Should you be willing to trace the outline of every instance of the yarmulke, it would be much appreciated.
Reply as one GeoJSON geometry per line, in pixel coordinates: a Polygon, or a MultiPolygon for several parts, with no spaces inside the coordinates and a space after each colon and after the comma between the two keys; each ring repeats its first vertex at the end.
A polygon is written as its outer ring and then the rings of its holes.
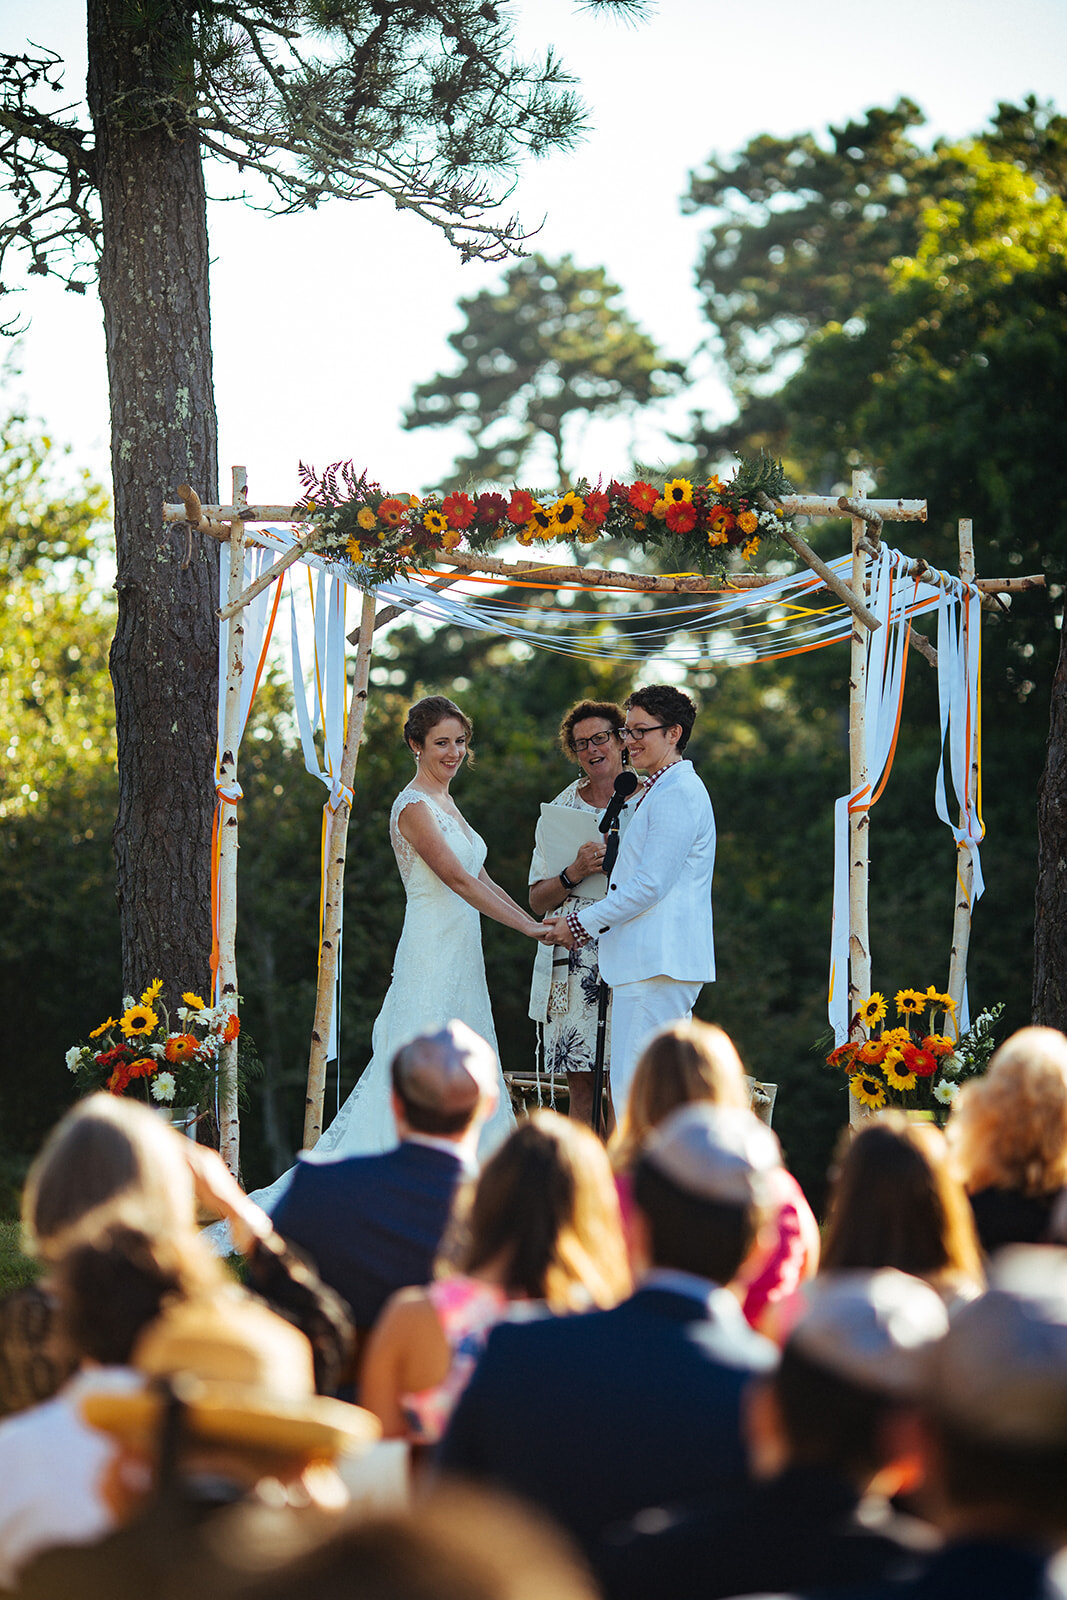
{"type": "Polygon", "coordinates": [[[454,1019],[436,1033],[417,1036],[398,1051],[394,1060],[398,1084],[405,1098],[415,1105],[448,1116],[475,1110],[482,1099],[497,1095],[497,1057],[491,1046],[464,1022],[454,1019]]]}
{"type": "Polygon", "coordinates": [[[804,1291],[805,1307],[787,1342],[800,1354],[851,1383],[899,1399],[916,1398],[922,1388],[927,1350],[946,1335],[950,1323],[943,1301],[936,1291],[921,1279],[889,1268],[873,1271],[830,1272],[816,1278],[804,1291]]]}
{"type": "Polygon", "coordinates": [[[781,1167],[781,1153],[777,1138],[768,1127],[747,1110],[698,1101],[676,1109],[653,1130],[642,1147],[640,1157],[679,1188],[697,1198],[743,1206],[765,1198],[767,1174],[781,1167]]]}

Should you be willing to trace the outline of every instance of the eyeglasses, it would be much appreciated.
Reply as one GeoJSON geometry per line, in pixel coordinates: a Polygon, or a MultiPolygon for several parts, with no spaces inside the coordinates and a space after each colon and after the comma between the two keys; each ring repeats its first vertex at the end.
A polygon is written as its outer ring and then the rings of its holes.
{"type": "Polygon", "coordinates": [[[574,741],[575,752],[582,753],[591,746],[603,746],[615,736],[616,730],[607,730],[599,733],[587,739],[578,739],[574,741]]]}
{"type": "Polygon", "coordinates": [[[624,727],[619,730],[619,737],[625,740],[642,739],[653,731],[659,731],[670,725],[659,724],[640,727],[624,727]]]}

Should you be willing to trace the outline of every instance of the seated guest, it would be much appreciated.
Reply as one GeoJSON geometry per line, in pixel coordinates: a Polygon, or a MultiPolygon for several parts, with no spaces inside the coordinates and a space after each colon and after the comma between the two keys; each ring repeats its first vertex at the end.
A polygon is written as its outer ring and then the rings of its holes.
{"type": "Polygon", "coordinates": [[[740,1394],[749,1375],[775,1365],[775,1348],[747,1327],[736,1300],[726,1290],[752,1248],[763,1214],[767,1175],[779,1165],[778,1144],[772,1133],[746,1110],[699,1104],[677,1110],[650,1135],[634,1166],[631,1236],[637,1291],[616,1308],[519,1324],[501,1323],[494,1329],[442,1442],[439,1459],[442,1470],[495,1484],[543,1506],[592,1550],[609,1526],[650,1506],[733,1488],[746,1476],[739,1421],[740,1394]]]}
{"type": "Polygon", "coordinates": [[[341,1451],[366,1449],[378,1435],[375,1420],[352,1405],[315,1395],[311,1349],[304,1335],[235,1286],[170,1304],[142,1336],[133,1355],[138,1381],[120,1393],[92,1393],[81,1401],[86,1421],[116,1443],[118,1454],[107,1480],[109,1497],[122,1525],[88,1548],[49,1550],[28,1567],[17,1592],[28,1600],[130,1600],[147,1595],[156,1600],[227,1595],[320,1532],[319,1513],[343,1510],[347,1497],[333,1464],[341,1451]]]}
{"type": "Polygon", "coordinates": [[[457,1189],[475,1171],[478,1131],[497,1103],[497,1060],[491,1047],[462,1022],[454,1021],[433,1035],[420,1036],[399,1050],[392,1063],[392,1097],[400,1144],[385,1153],[327,1161],[301,1160],[273,1218],[278,1231],[308,1253],[323,1279],[349,1303],[358,1330],[369,1330],[389,1296],[400,1288],[428,1283],[457,1189]]]}
{"type": "Polygon", "coordinates": [[[481,1172],[455,1254],[456,1271],[445,1270],[428,1289],[404,1289],[390,1300],[371,1333],[361,1367],[360,1402],[380,1417],[385,1437],[404,1437],[419,1445],[438,1441],[493,1325],[508,1313],[539,1306],[560,1313],[616,1304],[629,1287],[629,1275],[611,1169],[602,1145],[586,1127],[541,1110],[517,1127],[481,1172]]]}
{"type": "Polygon", "coordinates": [[[911,1485],[907,1452],[915,1436],[909,1425],[924,1374],[920,1355],[947,1332],[948,1318],[939,1295],[920,1280],[889,1270],[824,1275],[804,1292],[805,1308],[784,1346],[778,1371],[751,1384],[744,1411],[749,1457],[757,1482],[734,1497],[693,1506],[658,1530],[642,1533],[639,1525],[606,1549],[602,1575],[608,1600],[686,1600],[851,1584],[901,1575],[922,1565],[935,1541],[932,1529],[892,1511],[887,1497],[911,1485]]]}
{"type": "Polygon", "coordinates": [[[0,1423],[0,1585],[8,1586],[33,1555],[55,1546],[78,1546],[95,1542],[114,1524],[114,1512],[101,1491],[101,1479],[115,1452],[112,1443],[85,1423],[80,1406],[89,1394],[126,1391],[139,1383],[130,1366],[132,1350],[143,1329],[156,1318],[165,1300],[229,1283],[228,1273],[194,1234],[150,1236],[117,1222],[90,1238],[73,1242],[53,1270],[60,1331],[76,1369],[53,1397],[0,1423]]]}
{"type": "MultiPolygon", "coordinates": [[[[731,1038],[719,1027],[693,1020],[669,1025],[653,1036],[639,1058],[613,1154],[625,1219],[629,1208],[630,1182],[627,1174],[648,1133],[680,1105],[702,1102],[746,1108],[750,1100],[743,1065],[731,1038]]],[[[781,1164],[768,1180],[772,1188],[770,1219],[736,1286],[748,1322],[766,1335],[778,1339],[786,1327],[785,1311],[801,1282],[816,1272],[819,1262],[819,1228],[799,1184],[781,1164]]]]}
{"type": "Polygon", "coordinates": [[[982,1248],[989,1254],[1010,1243],[1050,1243],[1053,1239],[1052,1215],[1067,1190],[1067,1039],[1058,1029],[1031,1026],[1015,1033],[994,1052],[986,1075],[963,1086],[947,1128],[961,1179],[969,1195],[982,1248]]]}
{"type": "Polygon", "coordinates": [[[949,1150],[944,1135],[933,1125],[909,1123],[901,1113],[887,1113],[852,1133],[846,1130],[841,1161],[833,1176],[827,1229],[822,1254],[823,1271],[892,1267],[925,1280],[942,1295],[950,1309],[959,1301],[974,1297],[985,1283],[982,1261],[968,1199],[950,1164],[949,1150]]]}

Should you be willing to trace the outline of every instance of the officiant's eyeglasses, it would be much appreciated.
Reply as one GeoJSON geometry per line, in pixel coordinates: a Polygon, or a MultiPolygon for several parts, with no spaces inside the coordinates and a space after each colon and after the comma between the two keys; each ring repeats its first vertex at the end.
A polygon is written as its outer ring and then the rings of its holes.
{"type": "Polygon", "coordinates": [[[616,730],[607,730],[599,733],[587,739],[578,739],[574,741],[574,750],[580,754],[591,746],[603,746],[616,734],[616,730]]]}
{"type": "Polygon", "coordinates": [[[624,727],[619,730],[619,735],[623,740],[642,739],[653,731],[659,731],[670,725],[661,724],[638,727],[624,727]]]}

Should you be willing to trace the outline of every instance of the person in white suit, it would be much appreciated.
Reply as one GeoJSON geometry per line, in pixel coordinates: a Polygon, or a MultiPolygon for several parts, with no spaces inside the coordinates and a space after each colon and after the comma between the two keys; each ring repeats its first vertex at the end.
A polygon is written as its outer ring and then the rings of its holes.
{"type": "Polygon", "coordinates": [[[591,938],[599,938],[601,976],[612,988],[611,1091],[616,1111],[623,1112],[639,1054],[650,1035],[664,1024],[689,1018],[702,985],[715,977],[712,905],[712,882],[716,843],[715,819],[708,790],[684,756],[697,711],[688,696],[672,686],[654,685],[636,690],[626,702],[626,726],[619,733],[628,742],[632,767],[644,774],[644,786],[612,872],[608,894],[596,904],[556,921],[551,941],[575,949],[591,938]]]}

